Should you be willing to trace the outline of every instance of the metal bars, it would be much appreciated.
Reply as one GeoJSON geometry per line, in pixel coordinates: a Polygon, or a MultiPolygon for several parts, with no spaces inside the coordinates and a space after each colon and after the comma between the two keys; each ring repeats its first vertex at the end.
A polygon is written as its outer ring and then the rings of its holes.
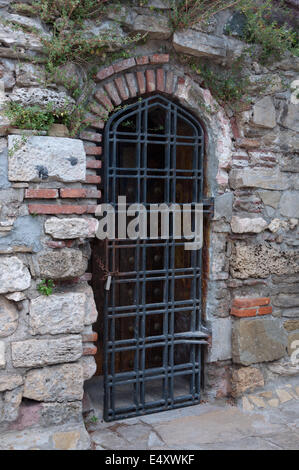
{"type": "MultiPolygon", "coordinates": [[[[199,402],[200,396],[201,346],[206,343],[207,334],[201,330],[201,250],[185,252],[183,240],[176,240],[171,232],[169,239],[108,240],[106,248],[106,267],[113,273],[110,290],[105,293],[104,316],[104,385],[105,389],[104,418],[108,421],[189,405],[199,402]]],[[[104,145],[105,153],[105,174],[104,201],[116,207],[118,195],[126,195],[128,204],[141,203],[147,207],[153,203],[205,203],[205,212],[212,213],[212,202],[203,200],[203,171],[204,133],[202,127],[192,115],[176,104],[159,95],[155,95],[132,104],[114,114],[106,125],[104,145]]]]}

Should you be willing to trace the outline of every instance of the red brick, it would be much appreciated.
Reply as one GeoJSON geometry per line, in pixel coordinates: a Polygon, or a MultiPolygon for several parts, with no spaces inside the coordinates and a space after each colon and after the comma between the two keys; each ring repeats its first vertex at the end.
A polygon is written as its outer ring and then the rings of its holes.
{"type": "Polygon", "coordinates": [[[260,145],[260,141],[255,139],[245,138],[239,138],[241,139],[237,139],[237,145],[242,148],[249,149],[254,149],[259,147],[260,145]]]}
{"type": "Polygon", "coordinates": [[[126,79],[128,86],[130,94],[130,97],[136,97],[138,92],[136,83],[135,76],[133,73],[128,73],[130,74],[126,74],[126,79]]]}
{"type": "Polygon", "coordinates": [[[146,91],[146,85],[144,73],[142,71],[138,71],[136,75],[137,75],[137,82],[140,94],[144,94],[146,91]]]}
{"type": "Polygon", "coordinates": [[[126,70],[135,66],[136,64],[135,59],[133,58],[130,58],[123,60],[113,65],[113,67],[114,73],[118,73],[124,70],[126,70]]]}
{"type": "Polygon", "coordinates": [[[83,356],[94,355],[97,353],[97,347],[95,346],[93,347],[83,347],[83,356]]]}
{"type": "Polygon", "coordinates": [[[262,297],[264,298],[235,298],[233,301],[233,306],[239,308],[245,308],[262,306],[269,305],[270,303],[270,298],[262,297]]]}
{"type": "Polygon", "coordinates": [[[98,333],[94,332],[90,334],[82,334],[82,342],[96,342],[98,339],[98,333]]]}
{"type": "Polygon", "coordinates": [[[231,311],[231,315],[242,318],[245,317],[251,317],[256,316],[257,310],[256,308],[248,309],[238,309],[232,308],[231,311]]]}
{"type": "Polygon", "coordinates": [[[46,244],[49,247],[54,249],[57,248],[62,248],[69,247],[69,248],[75,243],[74,240],[69,240],[67,241],[47,241],[46,244]]]}
{"type": "Polygon", "coordinates": [[[119,96],[116,88],[113,83],[114,82],[110,82],[106,84],[105,83],[104,87],[109,96],[113,103],[117,106],[121,104],[121,100],[119,96]]]}
{"type": "Polygon", "coordinates": [[[123,101],[126,101],[129,97],[129,95],[125,81],[123,77],[119,77],[114,80],[115,85],[120,96],[123,101]]]}
{"type": "Polygon", "coordinates": [[[102,161],[98,160],[88,160],[86,163],[86,168],[95,169],[100,169],[102,166],[102,161]]]}
{"type": "Polygon", "coordinates": [[[102,69],[97,73],[96,77],[96,81],[100,81],[105,79],[114,74],[114,70],[112,66],[108,66],[108,67],[102,69]]]}
{"type": "Polygon", "coordinates": [[[264,307],[260,307],[258,310],[258,315],[262,315],[271,314],[272,312],[272,306],[268,306],[264,307]]]}
{"type": "Polygon", "coordinates": [[[155,91],[156,87],[155,82],[155,71],[151,69],[148,70],[147,69],[145,73],[146,77],[146,90],[147,92],[151,92],[155,91]]]}
{"type": "Polygon", "coordinates": [[[236,118],[234,117],[233,117],[230,119],[231,125],[233,136],[236,139],[240,138],[240,134],[236,118]]]}
{"type": "Polygon", "coordinates": [[[114,107],[112,103],[105,92],[101,91],[97,91],[95,94],[95,96],[96,100],[110,112],[112,111],[114,107]]]}
{"type": "Polygon", "coordinates": [[[151,63],[168,63],[169,61],[169,54],[154,54],[149,57],[151,63]]]}
{"type": "Polygon", "coordinates": [[[25,194],[25,198],[30,199],[53,199],[58,198],[58,190],[56,189],[26,189],[25,194]]]}
{"type": "Polygon", "coordinates": [[[61,198],[96,198],[96,199],[101,197],[101,191],[96,190],[92,190],[81,188],[64,188],[60,190],[60,194],[61,198]]]}
{"type": "Polygon", "coordinates": [[[85,140],[86,140],[99,143],[102,141],[102,136],[100,133],[83,131],[83,132],[80,133],[80,139],[85,140]]]}
{"type": "Polygon", "coordinates": [[[91,174],[87,175],[86,174],[86,178],[85,182],[89,184],[97,184],[101,183],[101,176],[95,175],[89,175],[91,174]]]}
{"type": "Polygon", "coordinates": [[[102,147],[97,146],[85,145],[84,144],[84,148],[86,155],[101,155],[102,153],[102,147]]]}
{"type": "Polygon", "coordinates": [[[168,70],[166,77],[165,92],[169,94],[172,94],[173,92],[173,88],[174,76],[173,72],[169,71],[168,70]]]}
{"type": "Polygon", "coordinates": [[[89,116],[83,121],[91,127],[93,127],[100,130],[103,129],[105,124],[104,121],[100,120],[95,116],[89,116]]]}
{"type": "Polygon", "coordinates": [[[164,84],[164,70],[162,69],[158,69],[156,73],[157,75],[157,90],[163,92],[164,92],[165,87],[164,84]]]}
{"type": "Polygon", "coordinates": [[[149,57],[147,56],[140,56],[135,58],[137,65],[145,65],[149,63],[149,57]]]}
{"type": "Polygon", "coordinates": [[[94,102],[91,102],[89,105],[89,109],[95,114],[99,116],[101,119],[102,120],[106,121],[109,115],[106,109],[102,106],[94,102]]]}
{"type": "Polygon", "coordinates": [[[90,213],[90,206],[84,205],[71,205],[41,204],[28,204],[29,214],[77,214],[90,213]]]}

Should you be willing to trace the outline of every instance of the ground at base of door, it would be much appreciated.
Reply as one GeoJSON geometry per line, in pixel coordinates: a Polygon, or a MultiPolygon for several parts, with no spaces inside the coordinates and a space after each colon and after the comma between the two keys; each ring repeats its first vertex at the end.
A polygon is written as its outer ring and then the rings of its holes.
{"type": "Polygon", "coordinates": [[[263,408],[246,411],[237,406],[232,406],[223,401],[216,404],[209,403],[123,420],[108,423],[101,420],[94,410],[87,413],[85,422],[91,438],[93,450],[104,450],[108,449],[117,450],[219,450],[299,450],[299,398],[280,404],[276,407],[263,408]]]}

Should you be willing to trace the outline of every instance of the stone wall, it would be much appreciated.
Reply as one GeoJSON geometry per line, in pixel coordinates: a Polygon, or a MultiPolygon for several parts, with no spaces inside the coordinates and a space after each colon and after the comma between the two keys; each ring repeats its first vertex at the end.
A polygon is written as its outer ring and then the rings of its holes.
{"type": "MultiPolygon", "coordinates": [[[[201,25],[185,32],[172,33],[167,22],[167,4],[155,1],[142,8],[131,8],[130,14],[124,15],[121,29],[112,13],[102,22],[107,30],[116,24],[123,36],[132,32],[148,32],[144,45],[138,45],[132,57],[98,68],[90,93],[89,127],[76,138],[45,136],[13,129],[4,114],[0,114],[0,431],[0,448],[88,448],[89,441],[82,419],[83,383],[95,374],[94,343],[96,335],[91,328],[97,317],[88,268],[91,253],[90,242],[95,235],[97,224],[94,214],[101,195],[102,137],[106,117],[115,107],[149,93],[159,92],[177,101],[201,120],[207,132],[206,159],[207,196],[215,198],[214,219],[207,223],[206,282],[203,317],[212,334],[212,343],[205,355],[205,391],[209,397],[242,396],[256,388],[286,380],[299,384],[298,366],[291,361],[299,336],[299,270],[298,135],[298,100],[292,88],[298,86],[299,60],[287,55],[281,61],[267,66],[248,60],[245,65],[251,84],[248,104],[236,112],[217,103],[198,77],[181,59],[188,55],[226,66],[246,47],[241,41],[223,35],[224,27],[234,13],[229,10],[216,16],[207,33],[201,25]],[[36,288],[43,278],[55,280],[55,292],[47,298],[36,288]],[[161,9],[157,18],[148,7],[152,4],[161,9]],[[266,78],[268,86],[260,92],[266,78]]],[[[31,59],[43,49],[36,36],[0,23],[0,107],[10,100],[26,105],[53,102],[58,107],[72,100],[61,84],[51,89],[40,82],[41,70],[31,59]]],[[[9,19],[12,15],[8,0],[0,4],[0,16],[9,19]]],[[[16,14],[18,22],[39,21],[16,14]]],[[[72,70],[80,79],[80,70],[72,63],[72,70]]],[[[46,27],[38,22],[45,34],[50,34],[46,27]]],[[[96,34],[96,27],[91,23],[91,31],[96,34]]]]}

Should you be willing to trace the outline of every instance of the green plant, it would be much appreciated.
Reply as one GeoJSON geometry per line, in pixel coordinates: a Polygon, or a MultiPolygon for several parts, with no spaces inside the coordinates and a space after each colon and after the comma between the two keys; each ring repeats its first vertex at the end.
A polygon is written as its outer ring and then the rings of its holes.
{"type": "Polygon", "coordinates": [[[171,26],[174,31],[194,26],[197,22],[206,22],[214,15],[225,9],[229,8],[238,4],[241,0],[171,0],[170,21],[171,26]]]}
{"type": "Polygon", "coordinates": [[[13,125],[21,129],[30,129],[47,131],[53,123],[61,123],[67,125],[69,124],[71,111],[66,110],[56,110],[51,102],[43,109],[38,106],[33,106],[25,107],[22,105],[14,102],[10,102],[5,109],[5,113],[13,125]]]}
{"type": "Polygon", "coordinates": [[[96,424],[98,421],[98,417],[94,416],[93,415],[90,419],[90,421],[91,423],[96,424]]]}
{"type": "Polygon", "coordinates": [[[47,296],[51,295],[55,286],[54,281],[50,279],[48,280],[43,279],[38,285],[37,288],[40,293],[47,296]]]}
{"type": "Polygon", "coordinates": [[[22,146],[26,144],[28,140],[28,137],[23,135],[18,139],[17,139],[13,145],[9,150],[8,152],[8,156],[13,156],[15,152],[16,152],[22,148],[22,146]]]}
{"type": "Polygon", "coordinates": [[[271,58],[279,59],[287,50],[291,51],[293,54],[298,55],[298,34],[286,21],[280,26],[277,21],[272,19],[273,13],[275,11],[272,0],[264,0],[259,4],[255,1],[242,0],[239,6],[240,11],[245,15],[246,21],[244,32],[244,38],[247,42],[259,44],[261,46],[261,50],[259,54],[259,58],[261,62],[265,62],[271,58]]]}
{"type": "Polygon", "coordinates": [[[242,75],[243,66],[242,68],[243,59],[242,56],[232,63],[229,69],[224,69],[219,67],[213,69],[205,64],[206,65],[200,66],[197,62],[192,62],[190,65],[192,71],[199,75],[202,79],[206,88],[210,89],[212,95],[216,98],[219,103],[231,105],[230,106],[235,110],[245,102],[246,93],[250,83],[248,78],[242,75]]]}

